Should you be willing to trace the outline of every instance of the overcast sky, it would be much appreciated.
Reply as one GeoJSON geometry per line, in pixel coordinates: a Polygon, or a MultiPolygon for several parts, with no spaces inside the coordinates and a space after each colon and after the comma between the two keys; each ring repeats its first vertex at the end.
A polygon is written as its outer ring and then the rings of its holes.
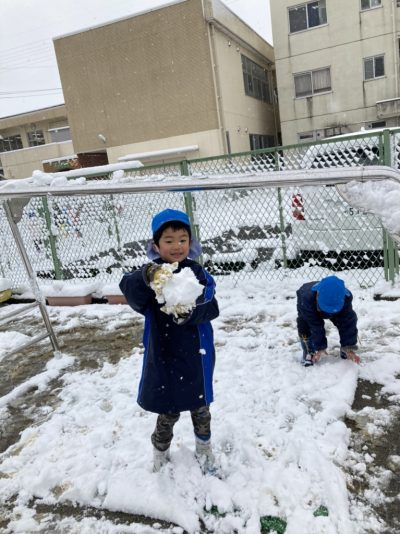
{"type": "MultiPolygon", "coordinates": [[[[167,0],[0,0],[1,5],[0,28],[0,118],[63,103],[63,98],[52,41],[54,37],[143,11],[167,3],[167,0]]],[[[225,4],[271,44],[272,42],[269,0],[222,0],[225,4]]]]}

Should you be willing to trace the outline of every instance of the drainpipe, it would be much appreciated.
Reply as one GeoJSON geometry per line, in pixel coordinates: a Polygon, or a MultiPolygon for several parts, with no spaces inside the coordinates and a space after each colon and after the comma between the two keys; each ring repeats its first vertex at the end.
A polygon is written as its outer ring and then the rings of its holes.
{"type": "Polygon", "coordinates": [[[215,47],[215,29],[213,23],[207,19],[207,15],[210,11],[211,7],[208,0],[202,0],[203,13],[204,19],[207,24],[207,30],[210,54],[213,68],[212,70],[213,74],[213,80],[218,122],[218,126],[224,154],[228,154],[228,149],[226,135],[226,130],[224,122],[221,88],[218,63],[215,47]],[[204,6],[206,2],[208,5],[204,6]]]}

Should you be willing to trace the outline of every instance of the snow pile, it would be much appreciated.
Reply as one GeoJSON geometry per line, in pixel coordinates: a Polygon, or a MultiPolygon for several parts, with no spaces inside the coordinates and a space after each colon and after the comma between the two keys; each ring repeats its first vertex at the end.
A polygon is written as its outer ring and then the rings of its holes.
{"type": "Polygon", "coordinates": [[[12,287],[12,283],[9,279],[5,278],[0,278],[0,291],[5,291],[3,290],[11,289],[12,287]]]}
{"type": "Polygon", "coordinates": [[[84,296],[89,295],[95,293],[98,288],[98,282],[87,282],[73,283],[73,284],[66,282],[57,280],[57,281],[43,283],[39,283],[40,289],[43,295],[47,297],[62,296],[84,296]]]}
{"type": "Polygon", "coordinates": [[[153,281],[149,284],[155,292],[157,301],[163,305],[161,310],[176,317],[184,315],[190,312],[195,306],[197,297],[201,295],[203,291],[203,287],[198,281],[192,270],[188,267],[183,268],[179,273],[173,273],[178,267],[178,263],[176,262],[171,264],[167,263],[162,264],[161,268],[157,271],[153,281]]]}
{"type": "Polygon", "coordinates": [[[6,332],[0,332],[0,363],[4,357],[11,351],[13,351],[26,342],[30,340],[30,337],[26,335],[19,332],[13,331],[6,332]]]}
{"type": "MultiPolygon", "coordinates": [[[[349,497],[345,468],[366,471],[371,460],[365,444],[364,458],[349,458],[348,448],[350,433],[342,419],[351,412],[358,376],[381,383],[388,394],[400,399],[398,336],[400,325],[400,301],[373,301],[373,290],[355,287],[342,275],[353,294],[359,323],[361,366],[340,359],[337,329],[326,322],[329,347],[328,355],[311,369],[300,366],[301,352],[296,329],[296,289],[306,280],[287,277],[283,282],[261,280],[232,283],[227,281],[218,285],[219,318],[213,321],[217,356],[215,372],[215,401],[211,407],[214,452],[221,467],[222,477],[204,476],[194,457],[194,439],[190,413],[183,413],[174,430],[170,464],[159,473],[152,473],[152,447],[150,439],[157,416],[142,410],[135,402],[142,367],[143,347],[138,345],[130,356],[115,363],[105,363],[100,369],[65,372],[57,406],[48,408],[47,418],[34,421],[21,434],[19,440],[0,456],[0,502],[15,497],[18,513],[13,524],[14,531],[27,532],[35,529],[23,527],[33,520],[29,506],[32,497],[49,505],[74,502],[78,505],[142,515],[174,522],[181,526],[159,532],[199,532],[204,528],[217,533],[260,534],[260,517],[268,515],[282,517],[287,523],[285,534],[355,534],[385,531],[376,519],[372,506],[381,498],[379,492],[372,493],[363,505],[349,497]],[[315,517],[314,513],[322,505],[329,509],[328,517],[315,517]]],[[[113,329],[118,337],[122,322],[143,321],[142,317],[126,307],[120,308],[98,304],[79,308],[49,309],[52,318],[64,329],[77,325],[113,329]]],[[[369,430],[377,433],[388,414],[368,412],[369,430]]],[[[87,531],[100,532],[101,525],[93,518],[85,518],[87,531]]],[[[141,534],[153,532],[151,527],[143,527],[141,534]]],[[[82,528],[75,525],[73,532],[83,532],[82,528]]]]}
{"type": "Polygon", "coordinates": [[[380,217],[385,227],[391,233],[396,234],[400,234],[400,183],[389,180],[374,182],[375,181],[362,182],[351,182],[345,185],[340,188],[348,200],[353,206],[372,213],[380,217]]]}

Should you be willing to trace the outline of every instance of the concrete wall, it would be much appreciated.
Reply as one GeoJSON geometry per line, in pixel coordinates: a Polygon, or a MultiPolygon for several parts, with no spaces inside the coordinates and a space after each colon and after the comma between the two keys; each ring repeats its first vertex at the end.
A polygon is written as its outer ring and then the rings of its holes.
{"type": "Polygon", "coordinates": [[[5,178],[10,178],[17,179],[31,176],[34,170],[39,170],[43,171],[43,161],[73,155],[74,149],[71,141],[59,143],[52,143],[24,149],[1,153],[1,159],[3,166],[4,174],[5,178]]]}
{"type": "Polygon", "coordinates": [[[55,49],[75,148],[77,152],[105,148],[104,143],[97,136],[101,133],[106,139],[106,147],[134,144],[153,139],[163,139],[172,136],[189,134],[193,132],[214,130],[218,125],[208,38],[207,25],[203,17],[201,0],[189,0],[127,19],[55,40],[55,49]]]}
{"type": "Polygon", "coordinates": [[[293,0],[271,0],[271,11],[273,27],[276,66],[279,94],[279,105],[282,128],[283,144],[298,143],[297,133],[341,126],[343,133],[359,130],[361,126],[379,120],[375,102],[389,98],[398,97],[398,49],[397,30],[393,34],[393,29],[399,26],[400,10],[396,8],[394,19],[392,15],[392,0],[382,0],[382,7],[360,12],[360,1],[326,0],[327,24],[300,32],[289,34],[288,7],[299,4],[293,0]],[[316,69],[330,66],[331,72],[332,92],[303,98],[295,98],[293,74],[316,69]],[[385,76],[379,79],[364,81],[363,64],[364,58],[381,54],[385,55],[385,76]]]}
{"type": "MultiPolygon", "coordinates": [[[[269,53],[270,63],[265,56],[253,49],[247,47],[233,36],[230,36],[216,28],[213,32],[212,37],[215,44],[215,52],[218,68],[217,73],[220,98],[222,121],[224,129],[229,132],[230,143],[232,152],[250,151],[250,134],[275,135],[275,122],[273,105],[245,94],[241,58],[242,54],[267,70],[270,82],[270,92],[273,96],[273,84],[271,70],[271,65],[273,61],[273,52],[269,53]]],[[[257,47],[262,50],[261,46],[257,47]]]]}
{"type": "Polygon", "coordinates": [[[31,176],[33,171],[37,169],[43,170],[42,161],[48,157],[58,157],[75,153],[71,141],[64,143],[52,143],[51,135],[48,130],[51,128],[57,128],[68,126],[68,122],[65,105],[61,105],[8,117],[0,118],[0,134],[4,138],[17,135],[21,136],[23,149],[0,153],[0,159],[5,178],[20,178],[31,176]],[[28,132],[36,129],[43,131],[46,144],[36,147],[29,147],[28,138],[28,132]],[[47,145],[49,148],[43,150],[47,145]],[[52,156],[47,156],[48,152],[52,156]]]}
{"type": "MultiPolygon", "coordinates": [[[[252,133],[268,133],[275,128],[271,106],[245,96],[240,55],[236,50],[236,45],[256,62],[269,68],[273,62],[273,48],[241,21],[218,0],[185,0],[129,18],[56,39],[55,47],[75,150],[79,153],[106,148],[110,161],[128,153],[158,150],[197,143],[200,147],[198,157],[216,155],[227,152],[225,128],[236,132],[238,125],[252,133]],[[229,38],[234,45],[228,50],[227,43],[229,38]]],[[[249,150],[248,133],[243,136],[237,135],[233,142],[234,150],[249,150]]]]}

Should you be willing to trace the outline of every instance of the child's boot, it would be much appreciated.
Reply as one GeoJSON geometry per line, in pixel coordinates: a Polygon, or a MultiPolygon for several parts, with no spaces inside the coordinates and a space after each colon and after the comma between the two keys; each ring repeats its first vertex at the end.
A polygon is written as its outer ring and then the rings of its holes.
{"type": "Polygon", "coordinates": [[[153,447],[153,472],[159,472],[163,466],[167,464],[169,462],[170,458],[170,449],[164,450],[166,451],[161,451],[153,447]]]}
{"type": "Polygon", "coordinates": [[[203,440],[195,436],[195,455],[202,469],[203,473],[213,474],[216,472],[215,461],[215,457],[212,451],[211,439],[207,440],[203,440]]]}
{"type": "Polygon", "coordinates": [[[306,336],[301,336],[300,339],[301,346],[303,351],[302,364],[306,367],[312,366],[314,364],[313,360],[312,355],[309,350],[309,340],[306,336]]]}

